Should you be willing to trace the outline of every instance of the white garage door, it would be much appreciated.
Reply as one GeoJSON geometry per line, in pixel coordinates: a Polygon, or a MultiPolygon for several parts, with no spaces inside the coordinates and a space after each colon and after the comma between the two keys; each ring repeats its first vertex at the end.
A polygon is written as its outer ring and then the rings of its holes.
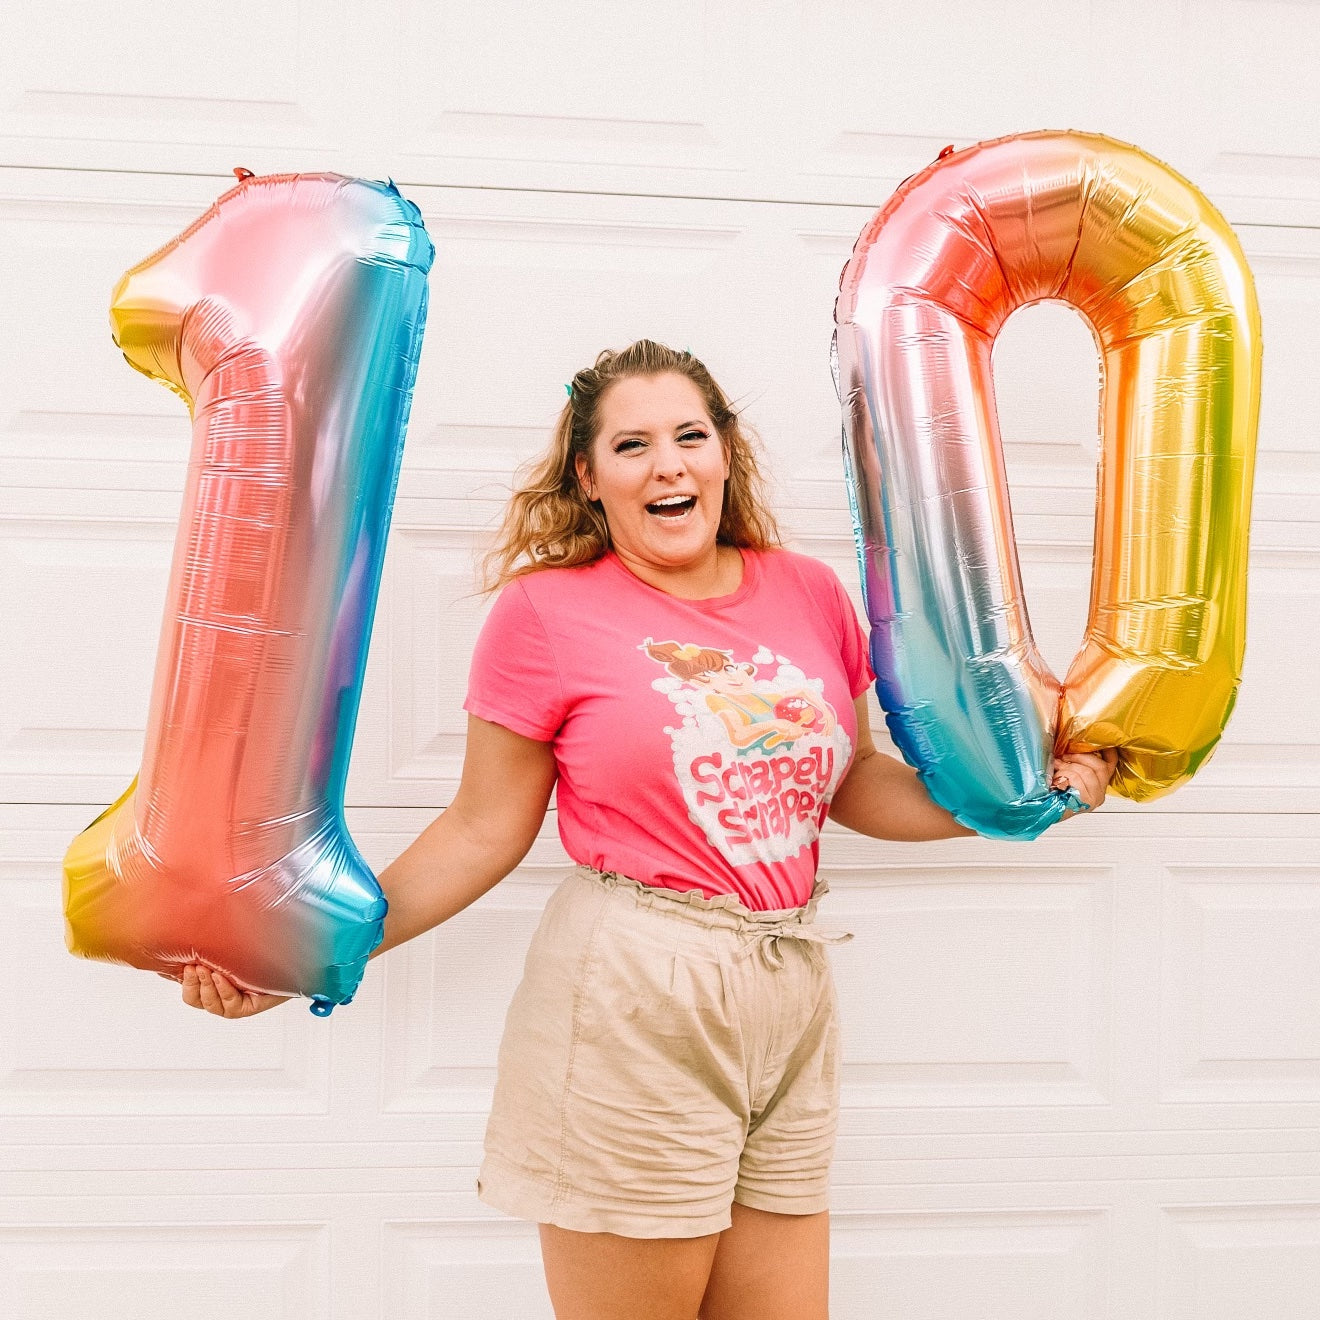
{"type": "MultiPolygon", "coordinates": [[[[383,867],[452,795],[461,755],[466,664],[482,608],[473,594],[473,557],[517,462],[543,444],[570,375],[601,347],[649,334],[703,355],[762,432],[794,540],[856,582],[827,352],[836,277],[864,218],[943,145],[1038,127],[1083,127],[1135,142],[1199,182],[1236,225],[1258,280],[1266,344],[1248,664],[1239,706],[1223,748],[1191,787],[1139,811],[1119,803],[1028,844],[883,845],[834,832],[826,844],[827,920],[859,935],[834,955],[846,1014],[844,1112],[834,1191],[836,1316],[901,1320],[1313,1320],[1320,1283],[1320,422],[1320,121],[1314,99],[1320,5],[1266,0],[863,3],[859,0],[542,0],[176,3],[49,0],[0,9],[0,994],[0,1295],[6,1320],[187,1314],[195,1320],[548,1317],[533,1229],[489,1213],[472,1191],[500,1024],[538,911],[564,864],[551,828],[518,873],[446,928],[375,964],[357,1001],[325,1023],[293,1008],[235,1025],[187,1011],[157,978],[73,960],[62,949],[58,864],[69,839],[126,786],[137,764],[190,428],[176,399],[125,368],[109,340],[105,313],[113,281],[223,192],[230,167],[391,175],[421,207],[438,247],[432,307],[349,784],[350,824],[371,863],[383,867]]],[[[1020,547],[1037,634],[1060,665],[1080,638],[1089,569],[1097,362],[1088,335],[1070,311],[1038,307],[1006,329],[997,364],[1020,547]]]]}

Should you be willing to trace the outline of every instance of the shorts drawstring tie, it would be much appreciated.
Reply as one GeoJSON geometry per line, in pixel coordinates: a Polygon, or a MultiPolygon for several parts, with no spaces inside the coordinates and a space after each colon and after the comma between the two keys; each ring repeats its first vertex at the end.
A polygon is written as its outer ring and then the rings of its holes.
{"type": "Polygon", "coordinates": [[[836,945],[848,942],[854,938],[853,932],[832,931],[822,931],[811,925],[789,920],[767,924],[760,928],[746,930],[741,933],[742,949],[737,956],[740,961],[758,950],[770,967],[780,968],[784,966],[783,954],[779,946],[780,939],[794,939],[809,945],[836,945]]]}

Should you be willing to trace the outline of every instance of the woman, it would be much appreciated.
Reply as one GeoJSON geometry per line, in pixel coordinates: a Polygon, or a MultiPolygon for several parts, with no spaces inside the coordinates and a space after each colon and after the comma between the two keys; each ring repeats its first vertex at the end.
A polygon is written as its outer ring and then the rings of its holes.
{"type": "MultiPolygon", "coordinates": [[[[511,872],[533,843],[556,784],[561,839],[578,866],[549,900],[507,1021],[478,1192],[494,1206],[539,1222],[547,1281],[557,1316],[587,1320],[824,1320],[828,1307],[827,1177],[837,1118],[839,1062],[833,979],[813,916],[823,885],[816,879],[817,835],[825,815],[863,834],[904,841],[970,834],[930,799],[911,768],[877,751],[869,733],[865,642],[840,581],[825,565],[781,549],[748,439],[722,391],[693,356],[642,340],[575,375],[550,451],[513,497],[491,564],[501,592],[476,644],[468,695],[469,728],[462,779],[454,802],[379,878],[390,905],[380,953],[453,916],[511,872]]],[[[243,1017],[281,1001],[243,992],[207,968],[186,969],[186,1002],[225,1016],[243,1017]]],[[[1053,782],[1098,807],[1112,769],[1112,754],[1060,757],[1053,782]]]]}

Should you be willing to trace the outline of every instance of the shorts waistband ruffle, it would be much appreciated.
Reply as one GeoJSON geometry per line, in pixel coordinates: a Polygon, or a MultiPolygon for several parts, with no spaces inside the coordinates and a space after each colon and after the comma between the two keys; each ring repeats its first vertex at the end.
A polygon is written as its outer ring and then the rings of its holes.
{"type": "Polygon", "coordinates": [[[707,927],[721,927],[739,932],[743,945],[739,958],[758,952],[775,967],[784,965],[778,941],[789,938],[813,945],[842,944],[854,938],[853,932],[820,930],[813,923],[819,900],[828,890],[828,885],[817,877],[809,901],[803,907],[760,911],[749,909],[733,894],[704,895],[698,889],[682,891],[647,885],[620,873],[578,864],[574,874],[630,897],[634,902],[707,927]]]}

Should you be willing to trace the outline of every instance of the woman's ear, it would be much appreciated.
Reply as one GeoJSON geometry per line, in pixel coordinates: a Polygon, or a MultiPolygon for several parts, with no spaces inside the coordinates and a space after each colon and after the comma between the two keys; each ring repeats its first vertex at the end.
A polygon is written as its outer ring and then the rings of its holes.
{"type": "Polygon", "coordinates": [[[575,456],[575,471],[580,486],[589,502],[596,499],[594,484],[591,477],[589,464],[585,455],[579,454],[575,456]]]}

